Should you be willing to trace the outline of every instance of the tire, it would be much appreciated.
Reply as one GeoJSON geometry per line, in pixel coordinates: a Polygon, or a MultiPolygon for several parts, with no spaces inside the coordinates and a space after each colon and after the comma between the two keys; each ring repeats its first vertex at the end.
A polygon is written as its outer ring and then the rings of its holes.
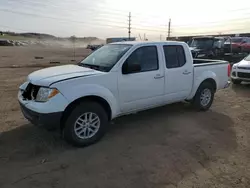
{"type": "Polygon", "coordinates": [[[95,143],[101,139],[104,135],[107,129],[108,121],[108,116],[103,107],[99,104],[95,102],[82,102],[73,109],[66,119],[64,128],[63,129],[63,136],[66,141],[70,144],[79,147],[83,147],[88,146],[95,143]],[[89,134],[88,136],[86,135],[89,134]]]}
{"type": "Polygon", "coordinates": [[[237,85],[241,84],[242,81],[241,80],[231,79],[233,84],[237,85]]]}
{"type": "Polygon", "coordinates": [[[200,111],[207,111],[211,106],[213,102],[215,90],[212,84],[208,82],[203,82],[199,87],[193,99],[193,104],[196,109],[200,111]],[[205,97],[206,99],[210,98],[209,99],[206,103],[204,101],[205,99],[202,100],[203,97],[204,99],[205,93],[210,93],[210,97],[205,97]]]}

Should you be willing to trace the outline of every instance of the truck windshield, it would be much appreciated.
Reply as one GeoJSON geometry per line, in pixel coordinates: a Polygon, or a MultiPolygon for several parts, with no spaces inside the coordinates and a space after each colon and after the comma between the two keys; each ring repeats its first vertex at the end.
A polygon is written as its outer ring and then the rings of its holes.
{"type": "Polygon", "coordinates": [[[79,63],[79,66],[87,67],[93,69],[105,72],[109,72],[112,68],[120,59],[131,47],[133,45],[125,44],[110,44],[102,47],[95,51],[79,63]]]}
{"type": "Polygon", "coordinates": [[[200,38],[198,39],[193,39],[190,45],[190,47],[195,47],[201,49],[207,49],[212,47],[213,45],[213,39],[205,38],[200,38]]]}

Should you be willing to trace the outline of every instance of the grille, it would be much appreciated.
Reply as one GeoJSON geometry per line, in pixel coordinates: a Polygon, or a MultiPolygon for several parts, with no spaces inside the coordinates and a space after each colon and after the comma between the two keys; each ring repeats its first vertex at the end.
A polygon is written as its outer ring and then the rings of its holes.
{"type": "Polygon", "coordinates": [[[238,72],[238,77],[243,78],[249,78],[250,80],[250,73],[246,73],[238,72]]]}
{"type": "Polygon", "coordinates": [[[250,67],[238,67],[238,69],[250,70],[250,67]]]}
{"type": "Polygon", "coordinates": [[[32,85],[34,84],[29,83],[26,88],[22,95],[24,99],[28,100],[32,100],[36,99],[37,94],[39,90],[40,86],[32,85]]]}

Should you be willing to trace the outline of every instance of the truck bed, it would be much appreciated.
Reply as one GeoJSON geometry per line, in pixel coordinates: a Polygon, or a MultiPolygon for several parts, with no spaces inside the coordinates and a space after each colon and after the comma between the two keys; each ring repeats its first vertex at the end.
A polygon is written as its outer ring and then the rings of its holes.
{"type": "Polygon", "coordinates": [[[204,59],[193,59],[193,63],[195,67],[202,66],[216,65],[221,64],[228,64],[228,62],[223,60],[218,60],[204,59]]]}
{"type": "Polygon", "coordinates": [[[221,89],[225,87],[225,83],[227,83],[228,79],[228,64],[230,64],[226,61],[220,60],[200,59],[195,59],[193,60],[194,74],[194,83],[201,83],[196,81],[200,79],[201,78],[203,78],[204,74],[213,73],[215,77],[214,78],[217,83],[217,89],[221,89]]]}

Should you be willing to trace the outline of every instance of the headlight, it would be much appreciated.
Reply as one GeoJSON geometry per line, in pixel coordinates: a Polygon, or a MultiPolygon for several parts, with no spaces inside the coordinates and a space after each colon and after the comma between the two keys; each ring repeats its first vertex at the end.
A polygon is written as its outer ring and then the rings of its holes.
{"type": "Polygon", "coordinates": [[[39,91],[38,92],[35,100],[38,102],[45,102],[47,101],[51,98],[58,94],[59,92],[58,90],[54,88],[50,88],[40,87],[39,91]]]}
{"type": "Polygon", "coordinates": [[[233,65],[232,69],[237,69],[237,66],[235,65],[233,65]]]}

